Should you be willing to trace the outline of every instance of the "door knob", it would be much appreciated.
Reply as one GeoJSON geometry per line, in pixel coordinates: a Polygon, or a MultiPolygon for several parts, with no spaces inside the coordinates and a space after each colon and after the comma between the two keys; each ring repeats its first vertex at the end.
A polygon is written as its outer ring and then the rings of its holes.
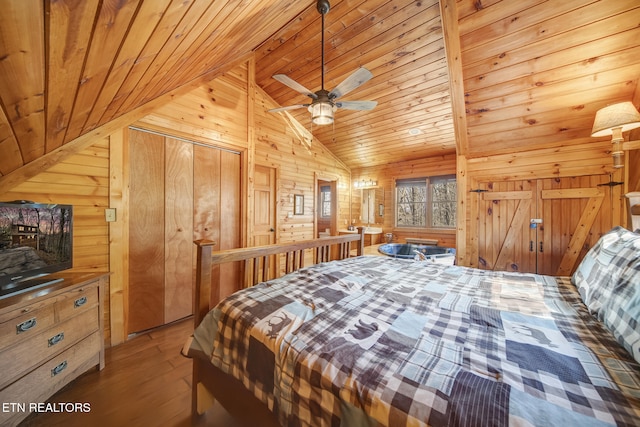
{"type": "Polygon", "coordinates": [[[269,230],[270,232],[274,232],[276,230],[274,228],[270,228],[269,230]]]}

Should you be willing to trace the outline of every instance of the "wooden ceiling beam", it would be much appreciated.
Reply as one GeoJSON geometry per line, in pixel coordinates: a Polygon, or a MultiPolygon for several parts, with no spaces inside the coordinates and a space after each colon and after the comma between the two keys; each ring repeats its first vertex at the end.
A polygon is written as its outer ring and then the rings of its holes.
{"type": "Polygon", "coordinates": [[[458,17],[456,0],[440,0],[440,7],[445,45],[445,49],[448,66],[451,97],[456,145],[456,151],[459,155],[466,156],[469,150],[469,142],[467,132],[467,127],[463,70],[460,41],[460,36],[458,28],[458,17]]]}

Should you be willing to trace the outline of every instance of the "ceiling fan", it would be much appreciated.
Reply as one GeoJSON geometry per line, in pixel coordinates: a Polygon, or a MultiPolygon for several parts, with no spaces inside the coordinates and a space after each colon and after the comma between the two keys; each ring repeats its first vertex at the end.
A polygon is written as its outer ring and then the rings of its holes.
{"type": "Polygon", "coordinates": [[[322,37],[321,76],[321,89],[314,93],[299,83],[284,74],[275,74],[273,78],[293,89],[313,99],[310,104],[301,104],[277,108],[267,110],[270,112],[277,112],[307,107],[312,116],[312,122],[318,125],[331,124],[334,120],[333,113],[339,108],[351,110],[371,110],[377,105],[377,101],[335,101],[339,98],[355,89],[373,77],[372,73],[365,68],[361,67],[350,75],[335,88],[330,92],[324,89],[324,32],[325,16],[330,8],[329,0],[317,0],[317,11],[322,15],[322,37]]]}

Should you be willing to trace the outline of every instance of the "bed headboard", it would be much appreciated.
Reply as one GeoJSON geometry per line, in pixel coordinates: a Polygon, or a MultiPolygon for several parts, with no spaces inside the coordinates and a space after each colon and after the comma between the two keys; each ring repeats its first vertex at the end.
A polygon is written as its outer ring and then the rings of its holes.
{"type": "Polygon", "coordinates": [[[364,253],[364,227],[358,227],[358,234],[349,234],[340,236],[324,237],[319,239],[217,251],[212,250],[217,243],[209,240],[197,240],[193,242],[197,245],[196,288],[195,293],[195,309],[194,318],[195,326],[199,325],[202,319],[211,308],[210,301],[217,303],[220,299],[220,284],[218,279],[212,276],[212,266],[228,262],[244,261],[244,276],[247,280],[245,285],[250,286],[262,281],[279,276],[279,271],[270,271],[269,266],[271,257],[278,257],[284,253],[284,273],[290,273],[304,266],[305,250],[313,250],[314,264],[337,259],[344,259],[351,255],[351,242],[357,242],[355,252],[358,257],[364,253]]]}

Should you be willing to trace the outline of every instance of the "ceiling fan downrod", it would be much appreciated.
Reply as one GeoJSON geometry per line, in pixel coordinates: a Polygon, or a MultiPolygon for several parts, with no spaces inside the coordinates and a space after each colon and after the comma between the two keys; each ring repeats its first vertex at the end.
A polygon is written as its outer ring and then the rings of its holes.
{"type": "Polygon", "coordinates": [[[325,72],[324,65],[324,58],[325,40],[324,36],[325,30],[325,15],[329,12],[330,8],[330,4],[328,0],[318,0],[316,5],[318,11],[321,15],[322,20],[321,43],[321,90],[325,91],[324,90],[324,76],[325,72]]]}

